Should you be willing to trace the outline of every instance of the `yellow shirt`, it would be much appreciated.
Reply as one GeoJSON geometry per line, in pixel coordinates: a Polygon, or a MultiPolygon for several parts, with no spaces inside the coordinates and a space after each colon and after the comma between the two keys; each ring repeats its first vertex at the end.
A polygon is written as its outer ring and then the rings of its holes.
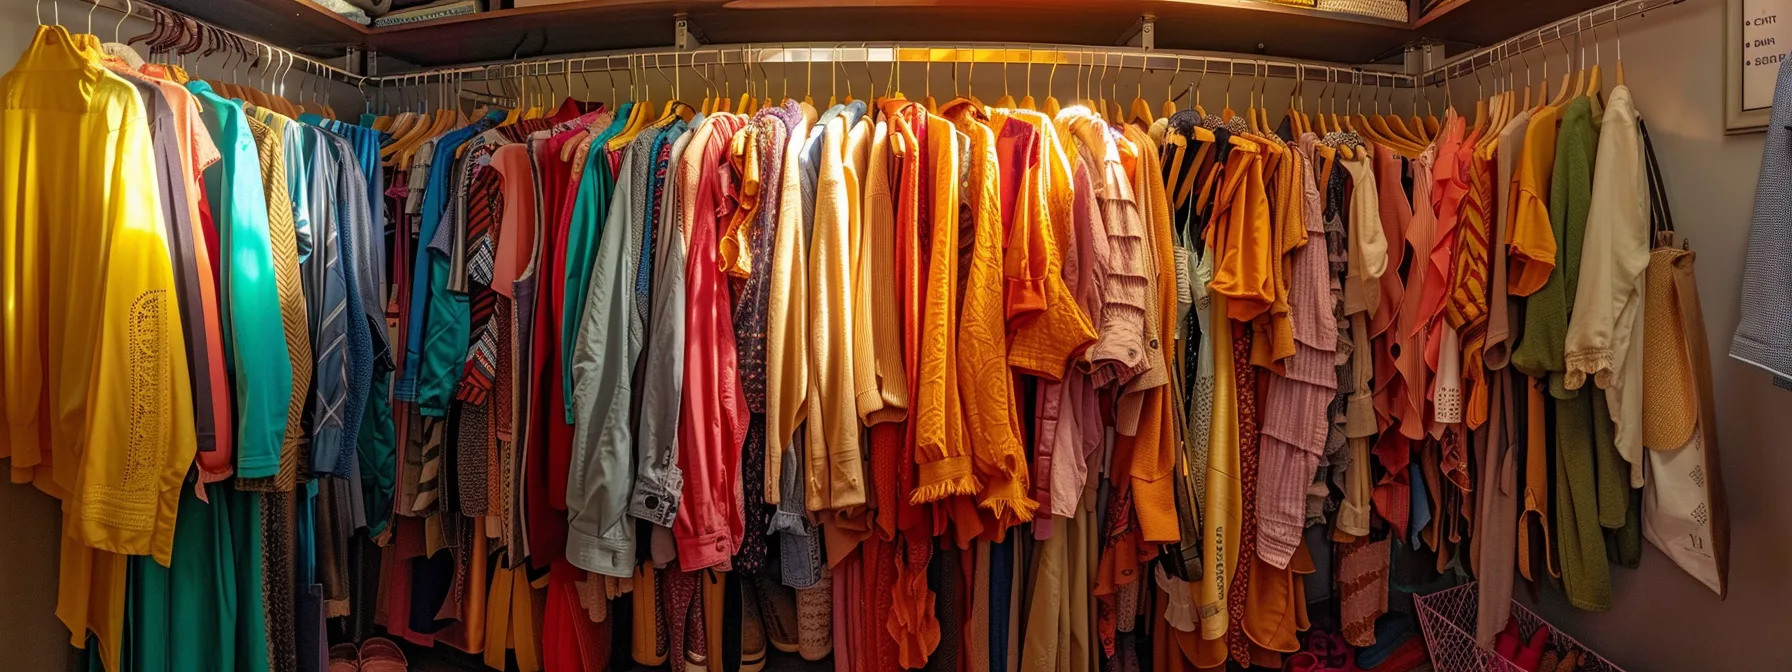
{"type": "Polygon", "coordinates": [[[145,106],[132,85],[97,64],[96,54],[59,26],[40,26],[29,49],[0,81],[6,107],[0,119],[0,152],[11,169],[0,180],[0,278],[0,306],[0,368],[7,427],[0,439],[0,455],[12,458],[13,477],[62,498],[65,519],[58,612],[78,646],[92,630],[102,644],[101,659],[114,670],[122,631],[124,570],[121,554],[153,555],[164,566],[170,561],[179,489],[196,449],[191,394],[167,231],[162,220],[145,106]]]}
{"type": "Polygon", "coordinates": [[[809,350],[811,357],[809,372],[806,490],[805,504],[811,512],[861,506],[867,501],[856,384],[855,357],[863,334],[859,328],[856,259],[861,252],[861,197],[857,175],[862,171],[864,142],[869,126],[862,120],[848,130],[846,115],[836,115],[825,126],[818,168],[813,228],[809,248],[809,350]]]}
{"type": "Polygon", "coordinates": [[[775,185],[781,192],[773,257],[764,269],[771,273],[767,320],[766,363],[766,407],[767,455],[764,488],[767,503],[778,503],[781,499],[782,452],[807,416],[806,399],[809,387],[807,246],[804,229],[799,157],[810,129],[809,122],[803,121],[790,133],[786,144],[780,185],[775,185]]]}
{"type": "Polygon", "coordinates": [[[1514,296],[1529,296],[1544,287],[1555,265],[1557,247],[1547,208],[1554,163],[1559,109],[1546,106],[1533,115],[1528,128],[1518,166],[1513,178],[1514,183],[1509,245],[1508,293],[1514,296]]]}
{"type": "Polygon", "coordinates": [[[858,285],[859,303],[854,307],[856,331],[854,372],[858,411],[863,423],[868,426],[907,419],[909,392],[903,353],[901,311],[890,308],[899,305],[897,295],[898,272],[895,258],[896,230],[895,198],[889,176],[891,168],[888,125],[880,119],[874,126],[869,143],[869,164],[863,175],[864,184],[859,255],[854,280],[858,285]]]}
{"type": "Polygon", "coordinates": [[[1224,637],[1228,627],[1227,598],[1238,561],[1238,540],[1242,530],[1243,503],[1242,498],[1240,438],[1238,432],[1237,392],[1233,358],[1231,322],[1227,317],[1229,298],[1213,292],[1210,313],[1214,360],[1214,398],[1203,511],[1202,572],[1197,603],[1201,614],[1202,639],[1212,640],[1224,637]]]}
{"type": "Polygon", "coordinates": [[[1082,311],[1063,279],[1064,245],[1072,223],[1073,190],[1068,157],[1051,119],[1035,111],[1005,111],[992,116],[992,122],[1007,115],[1031,125],[1039,136],[1039,160],[1029,169],[1021,171],[1022,181],[1015,204],[1014,221],[1005,259],[1008,281],[1008,312],[1011,337],[1008,356],[1010,365],[1027,373],[1050,380],[1062,380],[1069,361],[1096,341],[1097,334],[1089,316],[1082,311]]]}

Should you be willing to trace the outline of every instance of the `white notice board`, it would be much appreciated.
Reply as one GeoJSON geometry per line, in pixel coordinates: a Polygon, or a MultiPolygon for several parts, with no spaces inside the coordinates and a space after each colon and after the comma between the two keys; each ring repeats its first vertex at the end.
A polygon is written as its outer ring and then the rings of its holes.
{"type": "Polygon", "coordinates": [[[1741,133],[1764,130],[1768,122],[1781,61],[1792,51],[1792,0],[1728,0],[1726,19],[1726,132],[1741,133]]]}

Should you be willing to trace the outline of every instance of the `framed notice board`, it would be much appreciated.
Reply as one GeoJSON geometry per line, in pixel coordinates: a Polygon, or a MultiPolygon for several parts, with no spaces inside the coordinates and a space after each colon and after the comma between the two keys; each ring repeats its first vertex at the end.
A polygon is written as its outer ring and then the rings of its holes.
{"type": "Polygon", "coordinates": [[[1725,54],[1725,79],[1726,133],[1746,133],[1764,130],[1769,120],[1780,63],[1792,50],[1792,0],[1727,0],[1725,54]]]}

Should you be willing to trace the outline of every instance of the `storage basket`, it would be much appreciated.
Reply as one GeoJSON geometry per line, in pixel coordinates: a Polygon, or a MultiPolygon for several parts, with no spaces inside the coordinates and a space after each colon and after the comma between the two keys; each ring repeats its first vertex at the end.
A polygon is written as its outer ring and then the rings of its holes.
{"type": "Polygon", "coordinates": [[[1320,10],[1369,16],[1403,23],[1409,21],[1409,8],[1406,0],[1317,0],[1316,7],[1320,10]]]}
{"type": "MultiPolygon", "coordinates": [[[[1478,646],[1474,635],[1479,597],[1478,584],[1470,583],[1415,598],[1415,603],[1434,669],[1438,672],[1522,672],[1521,668],[1492,650],[1478,646]]],[[[1584,661],[1576,670],[1595,672],[1624,672],[1620,668],[1554,627],[1520,604],[1513,602],[1510,617],[1517,622],[1523,641],[1528,641],[1538,628],[1548,628],[1551,648],[1559,651],[1574,650],[1581,652],[1584,661]]]]}

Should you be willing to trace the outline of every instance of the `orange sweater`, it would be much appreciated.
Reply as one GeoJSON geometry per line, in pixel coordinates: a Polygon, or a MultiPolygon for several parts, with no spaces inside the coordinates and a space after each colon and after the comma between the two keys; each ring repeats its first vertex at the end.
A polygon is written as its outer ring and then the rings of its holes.
{"type": "Polygon", "coordinates": [[[1031,520],[1038,504],[1027,496],[1031,489],[1014,400],[1013,379],[1007,360],[1005,282],[1002,246],[1003,241],[1000,182],[994,135],[980,114],[969,102],[953,101],[942,110],[971,140],[968,181],[972,234],[971,249],[957,328],[957,383],[963,399],[974,469],[983,486],[978,498],[979,507],[991,512],[999,529],[1031,520]]]}
{"type": "Polygon", "coordinates": [[[953,124],[942,117],[927,116],[927,150],[933,170],[933,193],[921,195],[932,200],[930,253],[925,261],[926,291],[922,301],[914,407],[915,457],[919,475],[910,499],[915,504],[939,501],[954,495],[976,495],[981,489],[965,444],[962,402],[959,395],[956,353],[958,346],[954,326],[958,305],[958,243],[960,202],[959,181],[960,157],[953,124]]]}

